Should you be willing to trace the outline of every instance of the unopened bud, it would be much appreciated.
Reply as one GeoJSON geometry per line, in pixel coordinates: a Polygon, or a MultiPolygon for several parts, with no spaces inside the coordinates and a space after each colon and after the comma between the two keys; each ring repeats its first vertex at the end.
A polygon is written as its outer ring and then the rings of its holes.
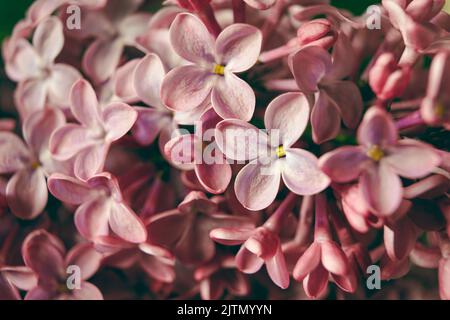
{"type": "Polygon", "coordinates": [[[337,33],[334,29],[330,21],[326,19],[316,19],[305,23],[298,29],[297,34],[297,38],[299,42],[300,46],[319,46],[327,50],[333,46],[336,41],[337,37],[337,33]]]}

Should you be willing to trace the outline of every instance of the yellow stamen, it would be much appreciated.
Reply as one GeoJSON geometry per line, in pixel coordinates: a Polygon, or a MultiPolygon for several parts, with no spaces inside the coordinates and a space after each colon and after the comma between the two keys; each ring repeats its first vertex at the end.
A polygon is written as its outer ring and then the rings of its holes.
{"type": "Polygon", "coordinates": [[[224,74],[224,72],[225,66],[217,64],[214,65],[213,73],[219,75],[223,76],[224,74]]]}
{"type": "Polygon", "coordinates": [[[286,156],[286,153],[284,149],[283,145],[281,145],[276,148],[276,154],[278,158],[282,158],[286,156]]]}
{"type": "Polygon", "coordinates": [[[437,118],[443,118],[445,115],[445,110],[446,112],[444,104],[442,102],[438,102],[435,107],[435,111],[434,109],[435,114],[439,117],[437,118]]]}
{"type": "Polygon", "coordinates": [[[40,163],[37,161],[36,161],[32,163],[31,166],[32,169],[35,170],[40,167],[40,163]]]}
{"type": "Polygon", "coordinates": [[[372,160],[377,161],[381,160],[384,156],[385,155],[383,150],[377,145],[372,145],[367,152],[367,156],[371,158],[372,160]]]}

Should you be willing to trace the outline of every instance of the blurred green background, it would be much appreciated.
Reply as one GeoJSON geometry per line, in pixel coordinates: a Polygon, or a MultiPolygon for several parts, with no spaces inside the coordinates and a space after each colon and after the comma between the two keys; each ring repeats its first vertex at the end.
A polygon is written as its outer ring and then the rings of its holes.
{"type": "MultiPolygon", "coordinates": [[[[0,41],[6,36],[10,34],[13,27],[16,22],[23,17],[26,10],[34,0],[13,0],[15,1],[0,0],[0,41]]],[[[332,0],[332,2],[335,6],[348,9],[357,14],[362,13],[370,4],[378,3],[382,0],[332,0]]],[[[447,0],[447,9],[450,10],[450,0],[447,0]]],[[[157,0],[150,0],[153,1],[159,1],[157,0]]]]}

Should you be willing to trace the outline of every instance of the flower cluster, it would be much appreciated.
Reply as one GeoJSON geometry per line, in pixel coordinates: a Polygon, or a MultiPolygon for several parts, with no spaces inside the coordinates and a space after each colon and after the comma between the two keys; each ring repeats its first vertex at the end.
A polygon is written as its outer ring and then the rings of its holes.
{"type": "Polygon", "coordinates": [[[276,299],[329,298],[333,299],[408,298],[450,298],[450,133],[450,15],[443,11],[445,0],[385,0],[360,17],[320,0],[169,0],[162,3],[140,0],[36,0],[2,45],[6,77],[15,84],[2,86],[0,130],[0,299],[144,299],[193,298],[212,299],[246,297],[276,299]],[[378,29],[369,22],[378,21],[378,29]]]}

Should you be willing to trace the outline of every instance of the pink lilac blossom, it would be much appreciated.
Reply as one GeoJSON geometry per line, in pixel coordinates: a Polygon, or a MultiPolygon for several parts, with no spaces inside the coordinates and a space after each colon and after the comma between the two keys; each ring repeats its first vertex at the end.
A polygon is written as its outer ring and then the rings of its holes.
{"type": "Polygon", "coordinates": [[[358,17],[323,0],[171,0],[162,2],[137,0],[35,0],[2,45],[5,85],[1,85],[0,117],[0,300],[94,299],[236,299],[256,297],[298,299],[450,299],[450,162],[449,143],[450,15],[443,10],[444,0],[384,0],[379,3],[381,29],[368,29],[369,13],[358,17]],[[74,5],[81,7],[81,29],[69,30],[67,7],[74,5]],[[381,289],[374,291],[366,285],[370,267],[380,267],[381,289]],[[74,267],[82,272],[75,282],[67,271],[74,267]]]}

